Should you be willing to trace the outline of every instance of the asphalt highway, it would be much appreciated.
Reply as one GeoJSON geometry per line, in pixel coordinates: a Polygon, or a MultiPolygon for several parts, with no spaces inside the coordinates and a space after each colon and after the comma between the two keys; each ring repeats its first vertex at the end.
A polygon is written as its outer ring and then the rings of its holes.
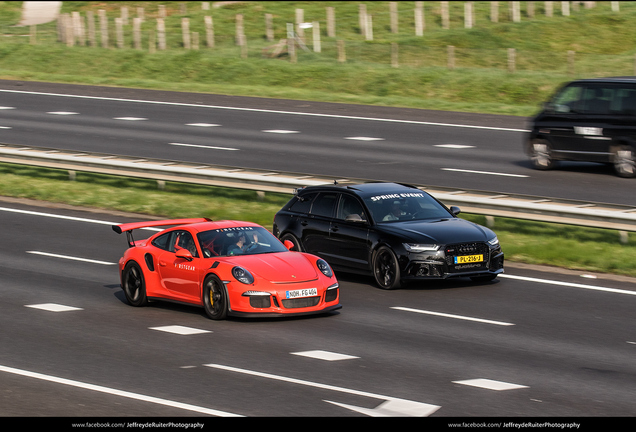
{"type": "MultiPolygon", "coordinates": [[[[141,220],[141,216],[96,212],[4,198],[0,203],[0,295],[0,417],[88,417],[365,417],[374,416],[562,418],[629,417],[634,415],[635,281],[511,265],[495,282],[476,285],[465,279],[409,286],[399,291],[381,291],[367,278],[340,274],[342,310],[330,315],[288,319],[233,319],[211,322],[199,308],[158,302],[141,309],[128,306],[119,285],[116,263],[126,247],[125,237],[113,233],[110,224],[141,220]]],[[[633,205],[632,180],[618,179],[607,167],[572,163],[552,172],[533,172],[521,150],[526,118],[265,99],[9,81],[0,81],[0,142],[336,176],[395,181],[633,205]]]]}
{"type": "Polygon", "coordinates": [[[632,205],[636,204],[632,190],[633,180],[617,178],[609,166],[581,163],[563,163],[560,169],[546,172],[532,170],[521,148],[527,125],[527,118],[515,117],[269,99],[12,81],[0,81],[0,142],[34,146],[97,152],[174,160],[332,176],[339,179],[348,177],[490,191],[494,192],[632,205]]]}
{"type": "Polygon", "coordinates": [[[636,342],[634,309],[636,297],[633,280],[606,279],[512,267],[495,282],[476,285],[465,279],[410,286],[398,291],[379,291],[368,278],[340,274],[342,310],[330,315],[288,319],[229,319],[221,322],[209,320],[200,308],[158,302],[142,309],[127,305],[120,287],[115,264],[126,246],[125,238],[113,232],[110,224],[139,220],[137,216],[98,213],[12,200],[0,201],[2,298],[0,305],[0,416],[113,417],[209,417],[226,416],[271,417],[425,416],[436,417],[599,417],[632,416],[636,342]]]}

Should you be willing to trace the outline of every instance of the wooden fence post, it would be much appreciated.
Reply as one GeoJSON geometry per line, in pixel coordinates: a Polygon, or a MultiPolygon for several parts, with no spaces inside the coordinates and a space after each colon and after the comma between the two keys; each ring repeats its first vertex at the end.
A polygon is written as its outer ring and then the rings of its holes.
{"type": "Polygon", "coordinates": [[[508,51],[508,71],[513,74],[516,70],[516,50],[513,48],[509,48],[508,51]]]}
{"type": "Polygon", "coordinates": [[[181,26],[182,30],[182,35],[183,45],[185,49],[191,49],[191,36],[189,28],[189,19],[187,18],[182,18],[181,26]]]}
{"type": "Polygon", "coordinates": [[[123,25],[123,21],[121,17],[117,18],[115,18],[116,34],[117,47],[121,49],[125,48],[124,47],[124,40],[123,25]]]}
{"type": "Polygon", "coordinates": [[[157,18],[157,27],[158,49],[161,50],[166,50],[167,45],[166,40],[165,26],[165,22],[163,18],[157,18]]]}
{"type": "Polygon", "coordinates": [[[425,21],[424,16],[423,1],[416,1],[416,5],[414,11],[415,28],[415,32],[416,36],[422,36],[425,28],[425,21]]]}
{"type": "Polygon", "coordinates": [[[95,22],[94,14],[93,11],[87,11],[86,15],[88,31],[88,38],[89,46],[94,47],[96,46],[95,22]]]}
{"type": "Polygon", "coordinates": [[[313,47],[313,51],[317,53],[321,52],[320,26],[320,25],[318,21],[314,21],[312,24],[313,47]]]}
{"type": "Polygon", "coordinates": [[[327,36],[330,37],[334,37],[336,36],[335,25],[335,8],[333,7],[327,7],[326,9],[327,21],[327,36]]]}
{"type": "Polygon", "coordinates": [[[133,17],[133,38],[134,48],[136,49],[140,49],[142,48],[141,43],[141,18],[137,17],[133,17]]]}
{"type": "Polygon", "coordinates": [[[108,19],[106,15],[106,10],[100,10],[98,11],[100,23],[101,42],[102,48],[108,48],[109,43],[108,24],[108,19]]]}
{"type": "Polygon", "coordinates": [[[394,42],[392,43],[391,44],[391,66],[395,68],[399,67],[398,56],[398,44],[394,42]]]}
{"type": "Polygon", "coordinates": [[[344,63],[346,62],[345,41],[343,40],[338,40],[337,42],[338,58],[338,62],[340,63],[344,63]]]}
{"type": "Polygon", "coordinates": [[[441,1],[441,8],[442,24],[442,28],[444,29],[448,29],[450,28],[449,11],[449,2],[447,1],[441,1]]]}
{"type": "Polygon", "coordinates": [[[366,5],[364,4],[359,4],[359,23],[360,31],[361,35],[366,36],[367,14],[366,9],[366,5]]]}
{"type": "Polygon", "coordinates": [[[204,19],[206,31],[206,36],[207,46],[211,48],[215,46],[214,32],[213,19],[211,16],[205,16],[204,19]]]}
{"type": "Polygon", "coordinates": [[[389,3],[390,13],[390,25],[391,33],[397,34],[399,32],[398,27],[398,6],[397,2],[394,2],[394,1],[389,3]]]}
{"type": "Polygon", "coordinates": [[[273,15],[268,13],[265,14],[266,39],[270,42],[274,40],[273,19],[273,15]]]}

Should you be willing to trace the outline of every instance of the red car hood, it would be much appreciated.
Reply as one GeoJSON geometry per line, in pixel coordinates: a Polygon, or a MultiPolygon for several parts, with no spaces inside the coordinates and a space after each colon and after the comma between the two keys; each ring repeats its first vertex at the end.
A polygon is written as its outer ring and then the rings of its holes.
{"type": "Polygon", "coordinates": [[[294,283],[308,281],[317,279],[318,275],[318,270],[315,265],[316,258],[312,259],[299,252],[283,252],[277,253],[241,256],[232,261],[245,268],[257,279],[263,279],[275,283],[294,283]]]}

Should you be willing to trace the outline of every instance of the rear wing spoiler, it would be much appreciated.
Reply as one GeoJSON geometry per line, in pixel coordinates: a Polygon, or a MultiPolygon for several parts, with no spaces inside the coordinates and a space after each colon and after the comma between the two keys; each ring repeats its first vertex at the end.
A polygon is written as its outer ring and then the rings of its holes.
{"type": "Polygon", "coordinates": [[[212,221],[212,219],[206,218],[186,218],[184,219],[161,220],[153,221],[136,222],[117,225],[112,225],[112,228],[116,233],[121,234],[125,232],[127,236],[128,243],[130,247],[134,246],[134,240],[132,236],[132,231],[136,229],[149,228],[154,227],[165,226],[184,225],[212,221]]]}

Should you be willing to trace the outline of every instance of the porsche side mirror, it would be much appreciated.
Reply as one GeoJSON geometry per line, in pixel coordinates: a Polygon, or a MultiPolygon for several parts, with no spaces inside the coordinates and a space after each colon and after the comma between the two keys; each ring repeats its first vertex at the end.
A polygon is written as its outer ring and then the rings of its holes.
{"type": "Polygon", "coordinates": [[[185,249],[181,249],[176,252],[176,257],[179,258],[184,259],[188,261],[192,261],[193,259],[193,257],[189,250],[185,249]]]}
{"type": "Polygon", "coordinates": [[[289,250],[292,250],[294,248],[294,244],[293,242],[289,240],[285,240],[283,243],[285,247],[289,250]]]}
{"type": "Polygon", "coordinates": [[[461,209],[459,207],[455,206],[451,206],[450,209],[451,213],[456,216],[461,213],[461,209]]]}

